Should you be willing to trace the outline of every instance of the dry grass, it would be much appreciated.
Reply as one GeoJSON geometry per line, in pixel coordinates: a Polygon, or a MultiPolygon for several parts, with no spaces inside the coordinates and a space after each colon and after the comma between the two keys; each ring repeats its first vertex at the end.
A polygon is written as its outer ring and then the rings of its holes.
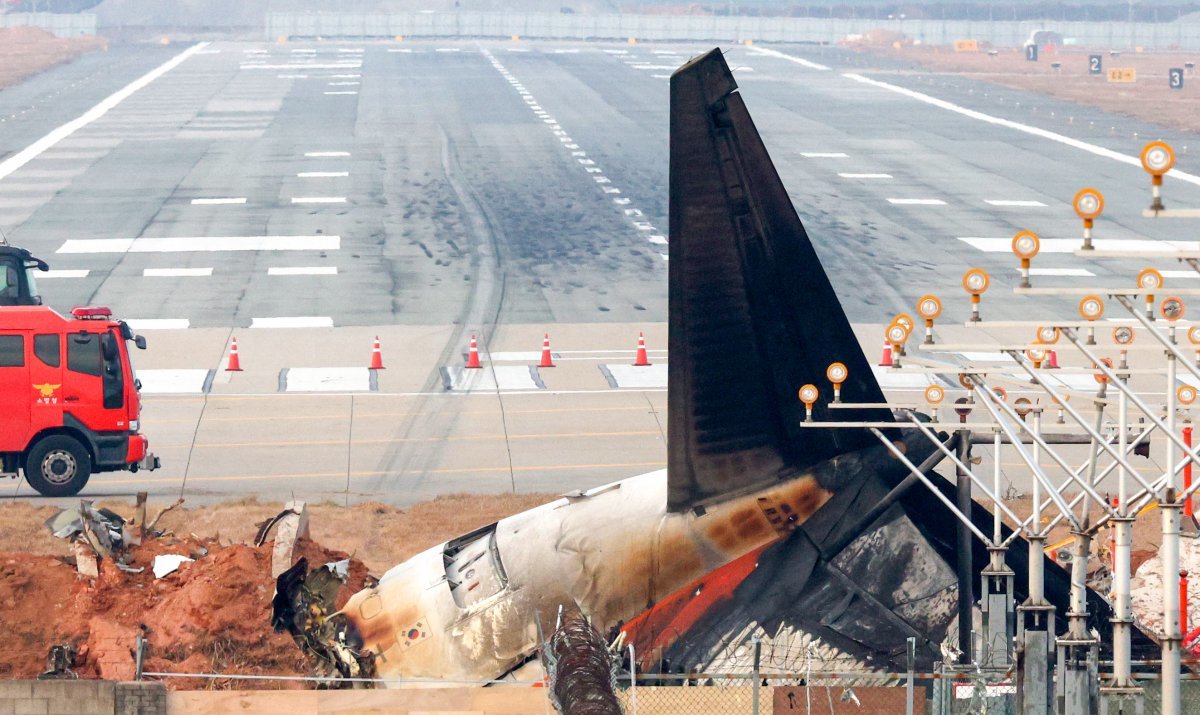
{"type": "Polygon", "coordinates": [[[58,38],[41,28],[18,27],[0,29],[0,88],[12,86],[31,76],[57,65],[69,62],[85,52],[107,48],[107,40],[98,37],[58,38]]]}
{"type": "MultiPolygon", "coordinates": [[[[346,507],[329,504],[310,504],[310,527],[314,540],[329,548],[349,552],[365,563],[370,571],[377,574],[425,549],[484,525],[553,500],[557,496],[548,494],[456,495],[444,496],[403,509],[380,503],[368,502],[346,507]]],[[[279,503],[244,499],[210,506],[180,509],[165,515],[159,525],[180,534],[194,534],[200,538],[219,537],[223,543],[248,543],[253,539],[257,523],[277,514],[283,506],[279,503]]],[[[43,522],[59,511],[57,507],[14,502],[0,505],[0,552],[18,552],[39,555],[68,555],[69,544],[50,535],[43,522]]],[[[98,504],[124,515],[132,514],[132,502],[105,501],[98,504]]],[[[153,504],[149,511],[152,516],[158,510],[153,504]]]]}

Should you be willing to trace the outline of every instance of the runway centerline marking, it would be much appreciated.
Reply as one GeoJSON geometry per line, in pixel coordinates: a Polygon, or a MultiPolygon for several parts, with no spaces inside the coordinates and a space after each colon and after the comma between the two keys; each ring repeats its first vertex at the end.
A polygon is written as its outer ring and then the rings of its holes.
{"type": "Polygon", "coordinates": [[[43,272],[36,273],[36,280],[52,279],[81,278],[87,277],[90,273],[90,270],[72,269],[53,269],[43,272]]]}
{"type": "Polygon", "coordinates": [[[301,172],[297,173],[297,177],[302,178],[324,178],[349,177],[349,171],[311,171],[309,172],[301,172]]]}
{"type": "Polygon", "coordinates": [[[838,176],[842,178],[857,179],[893,179],[892,175],[884,173],[838,173],[838,176]]]}
{"type": "Polygon", "coordinates": [[[323,93],[326,95],[356,95],[359,93],[356,91],[327,91],[323,93]]]}
{"type": "MultiPolygon", "coordinates": [[[[1011,129],[1056,142],[1102,157],[1107,158],[1142,169],[1140,158],[1128,155],[1097,145],[1086,142],[1061,134],[1029,125],[980,112],[907,88],[873,79],[854,73],[846,73],[842,76],[855,81],[889,91],[977,120],[1011,129]]],[[[1166,175],[1200,187],[1200,176],[1176,169],[1173,169],[1166,175]]]]}
{"type": "Polygon", "coordinates": [[[213,267],[205,267],[203,268],[147,268],[143,270],[143,277],[205,277],[213,275],[213,267]]]}
{"type": "Polygon", "coordinates": [[[191,205],[236,205],[245,204],[248,200],[244,197],[230,197],[226,198],[196,198],[191,200],[191,205]]]}
{"type": "Polygon", "coordinates": [[[848,154],[841,152],[801,152],[801,156],[807,158],[849,158],[848,154]]]}
{"type": "Polygon", "coordinates": [[[196,44],[107,97],[82,115],[56,128],[32,144],[0,163],[0,180],[2,180],[73,133],[99,119],[122,102],[157,79],[181,64],[194,54],[208,46],[210,42],[201,42],[196,44]]]}

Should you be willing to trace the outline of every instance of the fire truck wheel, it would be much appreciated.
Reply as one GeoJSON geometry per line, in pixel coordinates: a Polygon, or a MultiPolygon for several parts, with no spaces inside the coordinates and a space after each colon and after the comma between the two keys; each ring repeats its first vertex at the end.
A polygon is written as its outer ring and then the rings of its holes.
{"type": "Polygon", "coordinates": [[[72,496],[81,491],[88,481],[92,469],[91,458],[87,449],[74,438],[63,435],[51,435],[37,442],[28,452],[25,467],[25,476],[30,485],[41,494],[47,496],[72,496]]]}

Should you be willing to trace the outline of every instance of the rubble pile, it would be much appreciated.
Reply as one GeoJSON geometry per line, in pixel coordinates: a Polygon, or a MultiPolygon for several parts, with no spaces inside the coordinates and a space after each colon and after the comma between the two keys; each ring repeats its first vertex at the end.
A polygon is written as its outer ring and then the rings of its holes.
{"type": "MultiPolygon", "coordinates": [[[[235,544],[157,529],[158,516],[147,521],[144,497],[140,495],[133,515],[126,517],[85,501],[52,517],[45,525],[59,538],[70,540],[72,556],[60,557],[0,552],[0,632],[9,636],[0,652],[0,678],[63,677],[132,679],[139,633],[146,639],[143,671],[207,674],[309,675],[313,668],[287,633],[278,633],[271,627],[271,607],[277,575],[302,559],[313,565],[327,565],[340,583],[335,584],[337,606],[369,581],[366,566],[344,553],[327,549],[308,538],[306,506],[296,502],[261,527],[253,544],[235,544]]],[[[194,678],[169,678],[168,687],[185,689],[230,687],[230,681],[194,678]]],[[[236,688],[306,687],[301,682],[238,681],[236,688]]]]}

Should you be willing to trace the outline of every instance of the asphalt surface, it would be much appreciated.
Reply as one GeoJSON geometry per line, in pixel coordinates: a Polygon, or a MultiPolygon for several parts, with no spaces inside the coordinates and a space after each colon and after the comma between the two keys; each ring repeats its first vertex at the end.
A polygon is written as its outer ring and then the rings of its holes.
{"type": "MultiPolygon", "coordinates": [[[[13,243],[29,248],[64,273],[42,281],[43,294],[56,307],[98,302],[142,323],[153,343],[138,368],[214,371],[201,395],[147,394],[146,429],[166,457],[160,474],[99,477],[88,491],[186,493],[209,500],[233,494],[341,496],[405,502],[446,491],[583,488],[656,468],[664,462],[665,392],[607,384],[599,363],[628,363],[638,329],[665,348],[668,74],[705,46],[570,43],[447,42],[276,44],[218,42],[201,48],[8,175],[0,163],[0,223],[13,243]],[[546,373],[544,392],[515,395],[494,384],[445,393],[446,367],[460,366],[469,335],[478,334],[484,351],[537,351],[542,331],[555,333],[556,349],[582,351],[586,366],[546,373]],[[390,365],[370,395],[283,393],[284,369],[365,366],[371,336],[381,333],[390,365]],[[223,373],[230,336],[242,342],[246,373],[223,373]],[[270,330],[284,318],[305,327],[270,330]],[[544,415],[523,424],[513,414],[544,415]]],[[[1190,138],[1146,124],[956,77],[936,76],[833,49],[733,47],[726,53],[754,118],[852,321],[864,324],[864,348],[875,353],[879,326],[929,292],[943,296],[946,323],[961,322],[970,310],[959,281],[966,268],[985,268],[993,279],[982,309],[987,318],[1018,319],[1043,310],[1070,316],[1079,298],[1015,296],[1016,262],[1006,246],[984,251],[961,238],[1009,239],[1019,229],[1068,240],[1081,234],[1069,202],[1079,187],[1095,186],[1108,198],[1096,238],[1193,240],[1188,222],[1142,219],[1150,184],[1143,170],[1102,154],[1105,149],[1136,157],[1147,138],[1169,138],[1181,149],[1190,138]],[[1004,121],[1067,135],[1091,150],[1015,128],[1004,121]],[[970,116],[930,101],[929,96],[976,113],[970,116]]],[[[154,46],[93,55],[0,94],[0,136],[1,161],[186,49],[154,46]]],[[[1035,285],[1131,285],[1137,268],[1128,261],[1043,253],[1034,268],[1092,274],[1035,276],[1035,285]]],[[[1200,206],[1200,186],[1168,178],[1167,204],[1200,206]]],[[[1179,169],[1194,169],[1193,155],[1180,152],[1179,169]]],[[[1200,286],[1192,279],[1171,277],[1169,285],[1200,286]]]]}

